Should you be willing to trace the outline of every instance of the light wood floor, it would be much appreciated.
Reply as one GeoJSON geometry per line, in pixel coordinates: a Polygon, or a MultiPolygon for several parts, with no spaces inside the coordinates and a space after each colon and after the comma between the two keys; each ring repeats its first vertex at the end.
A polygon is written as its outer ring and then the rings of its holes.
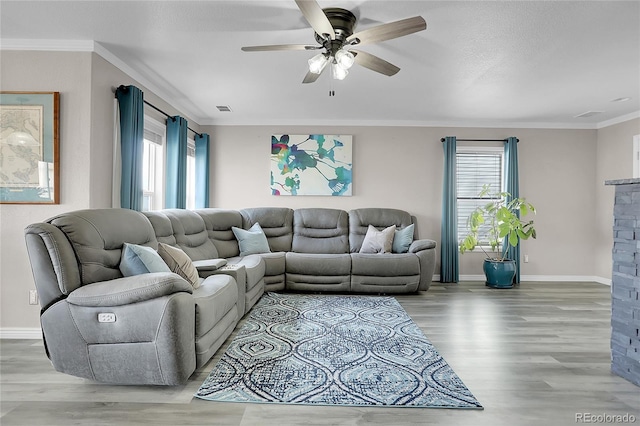
{"type": "Polygon", "coordinates": [[[488,289],[480,282],[454,285],[434,284],[429,291],[420,295],[399,296],[398,300],[484,407],[484,410],[392,408],[319,407],[267,404],[242,404],[207,402],[192,397],[219,357],[221,352],[207,365],[196,372],[185,386],[165,388],[103,385],[55,372],[46,358],[40,340],[1,340],[1,419],[1,425],[262,425],[406,425],[540,425],[545,426],[581,424],[575,417],[581,413],[593,415],[632,415],[640,425],[640,388],[610,372],[610,287],[594,283],[525,283],[511,290],[488,289]]]}

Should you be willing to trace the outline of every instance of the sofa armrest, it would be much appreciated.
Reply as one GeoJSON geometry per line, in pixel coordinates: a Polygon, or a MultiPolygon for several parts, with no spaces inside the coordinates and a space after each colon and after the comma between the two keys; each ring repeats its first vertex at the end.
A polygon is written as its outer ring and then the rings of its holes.
{"type": "Polygon", "coordinates": [[[418,240],[414,240],[410,246],[408,251],[411,253],[416,253],[420,251],[430,249],[434,249],[436,246],[436,241],[428,239],[422,239],[418,240]]]}
{"type": "Polygon", "coordinates": [[[228,275],[234,278],[237,284],[238,288],[238,311],[241,318],[244,314],[246,302],[245,298],[246,290],[246,283],[247,279],[246,274],[246,269],[243,265],[233,264],[228,264],[217,270],[212,272],[209,272],[208,275],[228,275]]]}
{"type": "Polygon", "coordinates": [[[221,258],[219,259],[208,259],[192,261],[193,264],[196,268],[199,273],[202,271],[214,271],[219,269],[227,265],[227,260],[221,258]]]}
{"type": "Polygon", "coordinates": [[[85,285],[72,292],[66,299],[69,304],[80,306],[101,307],[126,305],[141,302],[180,292],[193,293],[193,288],[190,283],[174,273],[164,272],[160,273],[151,273],[132,276],[85,285]]]}

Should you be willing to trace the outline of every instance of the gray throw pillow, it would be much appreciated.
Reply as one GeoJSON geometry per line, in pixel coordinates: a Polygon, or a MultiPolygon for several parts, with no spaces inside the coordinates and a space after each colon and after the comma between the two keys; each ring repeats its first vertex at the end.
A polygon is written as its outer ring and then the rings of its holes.
{"type": "Polygon", "coordinates": [[[410,246],[413,241],[414,233],[414,224],[412,224],[402,229],[396,229],[393,241],[392,249],[393,253],[407,253],[410,246]]]}
{"type": "Polygon", "coordinates": [[[240,256],[245,256],[250,254],[269,253],[270,250],[266,236],[258,222],[256,222],[248,231],[237,227],[232,227],[232,230],[239,244],[240,256]]]}
{"type": "Polygon", "coordinates": [[[369,225],[359,253],[388,253],[392,252],[392,244],[396,228],[395,224],[381,231],[377,230],[373,225],[369,225]]]}
{"type": "Polygon", "coordinates": [[[158,252],[160,256],[170,269],[173,272],[179,275],[190,283],[194,289],[198,288],[200,285],[199,275],[194,265],[188,255],[182,250],[180,248],[174,247],[164,243],[159,243],[158,252]]]}
{"type": "Polygon", "coordinates": [[[120,270],[125,277],[147,273],[160,272],[172,272],[157,252],[153,248],[134,244],[124,243],[119,266],[120,270]]]}

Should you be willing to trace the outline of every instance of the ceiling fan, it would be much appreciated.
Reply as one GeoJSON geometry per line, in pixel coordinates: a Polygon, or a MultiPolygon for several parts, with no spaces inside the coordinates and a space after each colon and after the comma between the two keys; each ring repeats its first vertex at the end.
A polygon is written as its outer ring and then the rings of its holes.
{"type": "Polygon", "coordinates": [[[309,70],[302,83],[311,83],[317,80],[329,63],[333,78],[340,80],[345,79],[349,69],[354,63],[379,73],[389,76],[396,75],[400,68],[374,55],[351,48],[354,46],[375,43],[408,35],[426,29],[426,21],[420,16],[414,17],[380,25],[354,33],[357,20],[356,16],[350,11],[342,8],[328,8],[322,9],[315,0],[295,0],[298,7],[315,32],[315,38],[319,45],[286,44],[281,45],[246,46],[241,49],[247,52],[259,51],[316,50],[324,50],[309,59],[309,70]]]}

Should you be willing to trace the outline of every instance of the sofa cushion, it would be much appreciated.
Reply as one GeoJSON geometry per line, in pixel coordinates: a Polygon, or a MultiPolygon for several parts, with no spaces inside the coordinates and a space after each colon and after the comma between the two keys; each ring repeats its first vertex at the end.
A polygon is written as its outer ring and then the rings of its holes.
{"type": "Polygon", "coordinates": [[[134,244],[124,243],[119,268],[124,276],[131,276],[149,273],[160,272],[172,272],[167,265],[156,251],[149,247],[134,244]]]}
{"type": "Polygon", "coordinates": [[[408,252],[409,248],[413,241],[414,237],[414,223],[402,229],[396,229],[392,245],[392,253],[404,253],[408,252]]]}
{"type": "Polygon", "coordinates": [[[171,221],[165,214],[159,211],[146,211],[142,212],[150,221],[154,231],[156,238],[159,243],[161,242],[172,246],[176,246],[176,241],[171,221]]]}
{"type": "Polygon", "coordinates": [[[220,257],[214,244],[208,237],[208,235],[203,218],[195,212],[184,209],[170,209],[161,211],[170,219],[176,241],[176,245],[181,249],[193,260],[200,260],[220,257]]]}
{"type": "Polygon", "coordinates": [[[402,210],[386,208],[363,208],[349,211],[349,238],[350,252],[355,253],[359,252],[368,229],[368,225],[372,225],[378,229],[383,229],[395,224],[397,230],[403,229],[413,223],[413,217],[407,212],[402,210]]]}
{"type": "Polygon", "coordinates": [[[83,285],[96,282],[119,278],[123,276],[119,268],[123,243],[128,243],[148,246],[154,249],[158,246],[154,231],[148,219],[142,213],[129,209],[87,209],[61,214],[46,221],[59,228],[66,236],[72,246],[80,268],[80,277],[83,285]]]}
{"type": "Polygon", "coordinates": [[[348,234],[349,230],[348,215],[346,211],[334,209],[314,208],[298,209],[294,211],[294,231],[292,245],[292,251],[299,253],[336,254],[349,252],[349,243],[348,234]]]}
{"type": "Polygon", "coordinates": [[[191,260],[184,251],[176,247],[173,247],[164,243],[159,243],[158,253],[163,260],[172,272],[176,273],[185,279],[192,285],[194,289],[200,287],[200,282],[198,272],[191,260]]]}
{"type": "Polygon", "coordinates": [[[413,253],[400,254],[386,253],[382,254],[360,253],[351,253],[351,271],[352,275],[358,275],[386,277],[420,275],[420,265],[418,257],[413,253]]]}
{"type": "Polygon", "coordinates": [[[269,243],[270,251],[275,252],[282,252],[291,251],[293,232],[293,210],[289,208],[270,207],[264,208],[249,208],[241,210],[242,220],[242,227],[247,230],[256,223],[260,223],[269,243]]]}
{"type": "Polygon", "coordinates": [[[396,228],[395,224],[380,231],[370,224],[368,230],[363,241],[362,246],[359,252],[362,253],[390,253],[392,250],[393,241],[396,228]]]}
{"type": "Polygon", "coordinates": [[[227,275],[213,275],[206,278],[198,289],[194,290],[193,295],[196,308],[196,322],[195,327],[196,341],[200,337],[206,334],[229,312],[236,307],[236,303],[238,298],[237,284],[233,278],[227,275]]]}
{"type": "Polygon", "coordinates": [[[350,287],[351,261],[349,253],[339,254],[320,254],[300,253],[288,252],[286,256],[286,288],[290,290],[311,291],[349,291],[350,287]]]}
{"type": "Polygon", "coordinates": [[[238,241],[240,252],[240,256],[244,256],[252,254],[266,253],[271,252],[265,235],[259,223],[257,221],[250,229],[246,230],[236,227],[232,227],[232,231],[238,241]]]}
{"type": "Polygon", "coordinates": [[[202,217],[210,240],[214,245],[219,253],[217,257],[226,258],[234,257],[239,255],[239,249],[238,242],[232,230],[233,226],[243,229],[243,221],[242,217],[238,211],[232,210],[213,208],[207,208],[205,209],[199,209],[195,212],[202,217]]]}

